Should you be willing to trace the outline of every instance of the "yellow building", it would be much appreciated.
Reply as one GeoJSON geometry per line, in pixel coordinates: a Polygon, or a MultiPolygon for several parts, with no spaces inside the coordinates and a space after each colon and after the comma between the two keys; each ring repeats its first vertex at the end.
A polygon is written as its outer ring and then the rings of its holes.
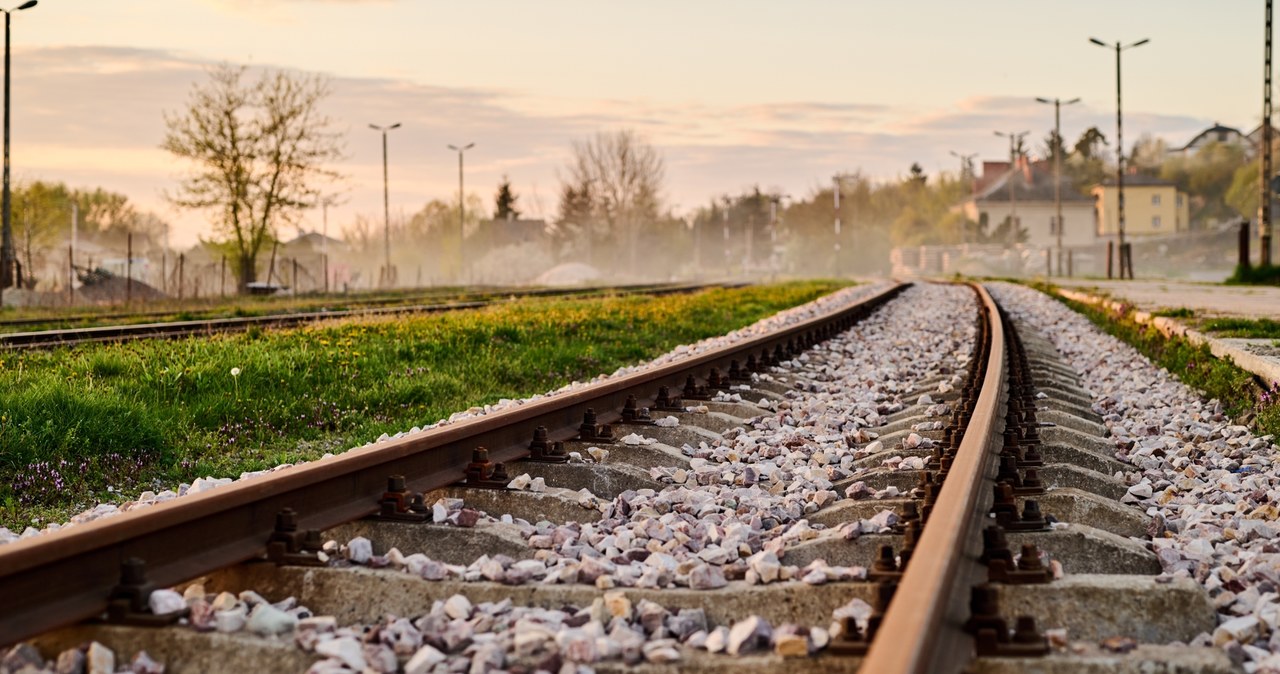
{"type": "MultiPolygon", "coordinates": [[[[1167,234],[1189,230],[1189,198],[1171,182],[1148,176],[1136,175],[1125,175],[1124,184],[1125,212],[1125,234],[1136,236],[1167,234]]],[[[1117,216],[1118,190],[1114,178],[1094,187],[1091,192],[1094,198],[1096,236],[1103,237],[1115,235],[1117,231],[1117,216]]]]}

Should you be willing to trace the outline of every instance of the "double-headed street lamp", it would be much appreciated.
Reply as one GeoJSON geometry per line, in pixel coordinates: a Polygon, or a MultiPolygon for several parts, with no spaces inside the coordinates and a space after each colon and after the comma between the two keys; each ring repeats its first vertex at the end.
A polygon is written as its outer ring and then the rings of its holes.
{"type": "Polygon", "coordinates": [[[399,128],[401,123],[395,123],[385,127],[372,124],[368,125],[372,129],[382,133],[382,144],[384,179],[384,267],[382,275],[382,285],[387,286],[394,285],[395,279],[390,260],[389,221],[389,195],[387,153],[387,135],[389,131],[399,128]]]}
{"type": "Polygon", "coordinates": [[[458,153],[459,200],[459,280],[464,277],[464,270],[466,265],[464,245],[465,229],[465,208],[464,185],[464,175],[463,171],[465,151],[474,147],[476,143],[472,142],[462,146],[448,145],[447,148],[458,153]]]}
{"type": "Polygon", "coordinates": [[[37,5],[37,0],[30,0],[13,9],[7,10],[0,9],[5,15],[4,91],[3,134],[3,178],[2,217],[0,221],[0,294],[6,286],[15,285],[17,280],[14,276],[14,264],[15,254],[12,235],[11,222],[10,157],[10,17],[13,12],[28,9],[37,5]]]}
{"type": "Polygon", "coordinates": [[[1062,260],[1064,224],[1062,211],[1061,190],[1061,156],[1063,152],[1064,145],[1060,131],[1060,106],[1081,102],[1079,97],[1063,102],[1059,98],[1049,99],[1037,96],[1036,101],[1046,104],[1053,104],[1055,112],[1055,139],[1058,145],[1054,149],[1054,191],[1056,215],[1053,225],[1057,235],[1057,253],[1059,276],[1062,272],[1062,260]]]}
{"type": "MultiPolygon", "coordinates": [[[[1117,232],[1120,261],[1120,279],[1125,278],[1127,268],[1129,268],[1129,278],[1132,279],[1131,261],[1128,255],[1124,239],[1125,225],[1124,204],[1124,149],[1122,136],[1121,61],[1121,51],[1147,44],[1149,39],[1143,39],[1133,43],[1125,45],[1118,41],[1111,45],[1091,36],[1088,41],[1099,46],[1110,49],[1114,49],[1116,58],[1117,142],[1117,188],[1118,192],[1117,203],[1117,232]]],[[[1110,278],[1110,266],[1108,266],[1108,275],[1110,278]]]]}

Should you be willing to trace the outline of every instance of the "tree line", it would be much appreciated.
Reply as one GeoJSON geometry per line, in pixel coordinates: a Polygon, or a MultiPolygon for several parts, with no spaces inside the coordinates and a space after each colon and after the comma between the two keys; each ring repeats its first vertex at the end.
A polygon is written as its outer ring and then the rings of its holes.
{"type": "MultiPolygon", "coordinates": [[[[856,171],[793,198],[757,184],[714,197],[682,216],[665,199],[666,164],[661,152],[635,131],[603,131],[573,143],[562,171],[556,213],[548,222],[549,260],[531,260],[509,251],[511,261],[531,265],[570,260],[622,269],[632,276],[715,271],[882,270],[893,246],[1017,241],[1024,233],[1008,231],[1011,223],[970,222],[957,206],[972,193],[971,170],[930,176],[916,163],[895,179],[873,180],[856,171]]],[[[188,169],[167,199],[178,207],[207,213],[212,227],[208,242],[228,253],[241,289],[258,278],[259,257],[287,228],[340,192],[344,177],[331,167],[344,157],[343,137],[320,108],[331,89],[323,77],[224,65],[212,68],[206,81],[195,85],[183,110],[166,113],[163,146],[188,169]]],[[[1133,170],[1172,181],[1191,196],[1192,222],[1203,223],[1252,213],[1257,208],[1257,167],[1238,145],[1212,144],[1191,155],[1168,152],[1162,140],[1142,137],[1127,158],[1133,170]]],[[[389,230],[399,256],[408,256],[433,279],[463,280],[464,253],[490,253],[503,242],[484,241],[484,251],[468,250],[487,211],[499,221],[520,218],[519,194],[504,175],[489,210],[475,195],[468,196],[464,215],[456,201],[432,200],[413,213],[396,215],[389,230]]],[[[67,227],[70,202],[78,204],[85,239],[115,240],[130,232],[146,237],[159,237],[167,225],[153,214],[137,211],[123,195],[36,182],[15,191],[15,229],[20,257],[55,245],[58,229],[67,227]]],[[[1070,143],[1050,132],[1035,155],[1050,162],[1059,154],[1070,183],[1082,193],[1114,172],[1108,138],[1095,126],[1070,143]]],[[[339,228],[352,251],[372,256],[383,236],[381,218],[366,214],[339,228]]],[[[1029,157],[1033,151],[1019,143],[1015,154],[1029,157]]]]}

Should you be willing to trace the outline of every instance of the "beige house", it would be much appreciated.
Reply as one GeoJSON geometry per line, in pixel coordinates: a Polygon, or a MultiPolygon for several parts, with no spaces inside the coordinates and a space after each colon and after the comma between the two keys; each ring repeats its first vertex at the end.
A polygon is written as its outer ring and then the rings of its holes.
{"type": "MultiPolygon", "coordinates": [[[[1125,176],[1124,185],[1125,213],[1125,234],[1136,236],[1168,234],[1189,230],[1189,198],[1171,182],[1148,176],[1135,174],[1125,176]]],[[[1095,202],[1096,218],[1095,222],[1097,237],[1107,237],[1115,235],[1118,229],[1117,220],[1118,189],[1114,178],[1094,187],[1092,191],[1095,202]]]]}
{"type": "MultiPolygon", "coordinates": [[[[1058,238],[1055,223],[1057,210],[1053,185],[1052,166],[1045,162],[1028,163],[1023,161],[1016,170],[1010,170],[1008,162],[984,162],[982,177],[975,181],[976,192],[962,204],[962,210],[968,219],[981,223],[986,222],[986,232],[992,232],[1010,216],[1015,216],[1018,223],[1027,233],[1026,245],[1044,248],[1057,246],[1058,238]]],[[[1095,244],[1094,202],[1091,197],[1080,194],[1064,178],[1061,190],[1063,223],[1062,244],[1069,247],[1095,244]]]]}

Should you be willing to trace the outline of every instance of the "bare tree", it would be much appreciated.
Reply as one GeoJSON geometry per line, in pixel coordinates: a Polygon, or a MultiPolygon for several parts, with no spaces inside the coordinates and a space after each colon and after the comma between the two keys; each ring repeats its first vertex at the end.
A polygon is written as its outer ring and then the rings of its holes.
{"type": "Polygon", "coordinates": [[[304,210],[319,205],[324,185],[340,177],[326,166],[342,156],[340,135],[331,130],[331,122],[318,108],[329,92],[327,81],[319,76],[266,71],[255,81],[248,81],[247,68],[224,65],[211,69],[209,82],[194,87],[184,112],[164,114],[167,130],[162,147],[178,157],[195,164],[170,200],[179,207],[213,211],[215,231],[227,238],[235,259],[240,289],[256,279],[257,256],[279,227],[296,223],[304,210]]]}
{"type": "Polygon", "coordinates": [[[638,236],[639,229],[643,224],[655,222],[661,207],[661,191],[665,174],[664,162],[660,153],[631,130],[624,130],[597,133],[594,138],[573,144],[573,157],[567,168],[568,178],[564,189],[572,188],[590,195],[596,219],[604,224],[610,234],[622,233],[626,240],[629,258],[629,270],[635,274],[638,236]]]}

